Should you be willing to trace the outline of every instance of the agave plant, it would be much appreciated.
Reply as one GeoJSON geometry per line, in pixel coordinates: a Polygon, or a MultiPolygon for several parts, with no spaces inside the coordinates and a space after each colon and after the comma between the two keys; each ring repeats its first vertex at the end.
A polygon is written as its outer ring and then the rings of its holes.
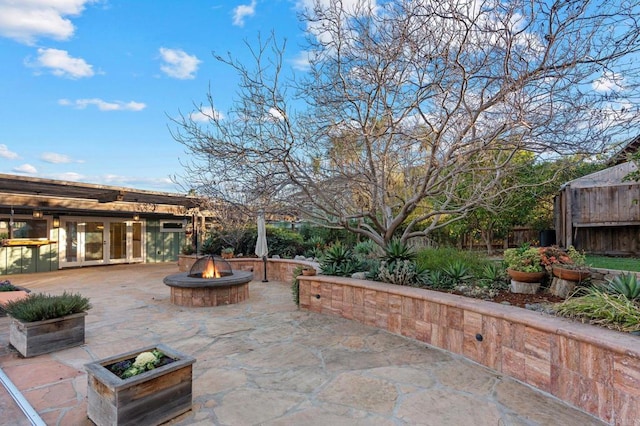
{"type": "Polygon", "coordinates": [[[607,287],[607,291],[611,294],[618,294],[626,296],[630,300],[636,300],[640,299],[640,285],[638,282],[636,274],[632,273],[623,273],[611,279],[607,279],[608,284],[607,287]]]}
{"type": "Polygon", "coordinates": [[[320,266],[321,272],[326,275],[345,276],[349,276],[356,272],[358,272],[361,267],[360,263],[353,255],[350,249],[338,242],[329,247],[324,254],[320,266]]]}
{"type": "Polygon", "coordinates": [[[445,274],[443,270],[431,270],[428,274],[428,280],[429,286],[436,289],[440,289],[445,290],[454,288],[455,284],[447,274],[445,274]]]}
{"type": "Polygon", "coordinates": [[[409,261],[415,261],[417,256],[416,252],[409,246],[405,243],[398,239],[392,239],[386,246],[384,249],[384,254],[381,259],[387,262],[387,263],[391,263],[408,260],[409,261]]]}
{"type": "Polygon", "coordinates": [[[373,253],[375,249],[375,244],[370,240],[366,240],[364,241],[359,242],[354,246],[353,251],[354,253],[362,257],[366,257],[373,253]]]}
{"type": "Polygon", "coordinates": [[[459,259],[448,265],[443,269],[443,273],[451,279],[454,283],[458,284],[469,280],[473,278],[473,276],[468,266],[461,261],[459,259]]]}

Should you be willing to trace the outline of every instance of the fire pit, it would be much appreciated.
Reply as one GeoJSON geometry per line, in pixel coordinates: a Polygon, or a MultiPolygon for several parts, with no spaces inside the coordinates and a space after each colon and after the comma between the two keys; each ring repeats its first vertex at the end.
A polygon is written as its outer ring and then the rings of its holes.
{"type": "Polygon", "coordinates": [[[194,307],[207,307],[239,303],[249,298],[249,288],[248,284],[253,278],[253,272],[233,270],[230,263],[218,256],[207,256],[198,259],[188,273],[180,273],[167,276],[162,281],[171,288],[171,303],[181,306],[194,307]]]}

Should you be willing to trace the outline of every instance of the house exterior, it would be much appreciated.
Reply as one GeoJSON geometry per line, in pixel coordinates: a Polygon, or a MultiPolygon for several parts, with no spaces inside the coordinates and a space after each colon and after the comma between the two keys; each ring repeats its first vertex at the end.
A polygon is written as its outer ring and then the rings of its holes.
{"type": "Polygon", "coordinates": [[[0,174],[0,275],[51,271],[64,268],[127,263],[151,263],[176,261],[182,248],[198,229],[203,228],[204,220],[198,197],[118,187],[0,174]]]}
{"type": "Polygon", "coordinates": [[[611,167],[571,181],[563,185],[554,202],[554,212],[556,240],[561,247],[573,246],[580,250],[591,253],[621,256],[640,255],[640,182],[624,181],[625,176],[637,169],[635,163],[627,161],[627,154],[635,152],[640,144],[640,136],[635,138],[610,160],[611,167]]]}

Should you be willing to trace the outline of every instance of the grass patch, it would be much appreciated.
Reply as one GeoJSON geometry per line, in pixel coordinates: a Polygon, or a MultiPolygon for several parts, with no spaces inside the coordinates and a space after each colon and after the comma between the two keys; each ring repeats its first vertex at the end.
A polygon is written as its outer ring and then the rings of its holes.
{"type": "Polygon", "coordinates": [[[613,257],[603,256],[587,255],[586,260],[587,264],[593,267],[617,270],[640,272],[640,259],[636,258],[631,258],[613,257]]]}

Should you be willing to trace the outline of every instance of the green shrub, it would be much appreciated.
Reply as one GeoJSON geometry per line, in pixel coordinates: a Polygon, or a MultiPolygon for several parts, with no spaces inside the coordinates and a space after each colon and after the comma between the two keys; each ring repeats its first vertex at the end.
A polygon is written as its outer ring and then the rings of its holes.
{"type": "Polygon", "coordinates": [[[203,254],[211,255],[220,253],[224,243],[221,239],[219,234],[215,233],[209,233],[198,250],[203,254]]]}
{"type": "Polygon", "coordinates": [[[616,276],[612,279],[607,279],[608,284],[606,288],[609,293],[623,295],[631,300],[636,300],[640,299],[640,285],[638,282],[636,274],[632,273],[623,273],[616,276]]]}
{"type": "Polygon", "coordinates": [[[19,288],[11,284],[11,282],[7,280],[0,282],[0,292],[11,291],[15,291],[19,290],[19,288]]]}
{"type": "MultiPolygon", "coordinates": [[[[243,230],[234,230],[230,229],[226,230],[210,232],[200,248],[201,253],[206,254],[219,254],[225,248],[232,247],[236,255],[253,256],[255,252],[255,247],[257,239],[257,228],[254,227],[243,230]]],[[[269,256],[277,255],[283,258],[291,258],[296,255],[303,254],[305,250],[305,246],[303,238],[298,232],[287,229],[271,226],[267,226],[266,229],[269,252],[269,256]]]]}
{"type": "MultiPolygon", "coordinates": [[[[304,239],[298,232],[287,229],[269,226],[267,228],[267,239],[270,255],[278,255],[283,258],[292,258],[296,255],[300,255],[304,253],[304,239]]],[[[255,249],[255,241],[254,239],[252,247],[249,253],[254,253],[255,249]]]]}
{"type": "Polygon", "coordinates": [[[91,305],[88,298],[83,297],[79,294],[72,294],[65,292],[61,295],[51,295],[39,293],[28,295],[26,298],[6,303],[4,310],[7,314],[20,321],[25,322],[32,322],[58,318],[78,313],[85,312],[91,308],[91,305]]]}
{"type": "Polygon", "coordinates": [[[355,233],[347,231],[343,229],[335,229],[318,226],[314,226],[305,223],[301,226],[299,231],[304,241],[322,241],[322,249],[336,242],[340,242],[348,247],[353,247],[357,242],[358,237],[355,233]]]}
{"type": "Polygon", "coordinates": [[[475,276],[480,276],[486,264],[493,263],[483,253],[468,251],[451,248],[427,248],[419,250],[416,261],[420,270],[443,270],[450,264],[457,261],[464,263],[469,269],[470,273],[475,276]]]}

